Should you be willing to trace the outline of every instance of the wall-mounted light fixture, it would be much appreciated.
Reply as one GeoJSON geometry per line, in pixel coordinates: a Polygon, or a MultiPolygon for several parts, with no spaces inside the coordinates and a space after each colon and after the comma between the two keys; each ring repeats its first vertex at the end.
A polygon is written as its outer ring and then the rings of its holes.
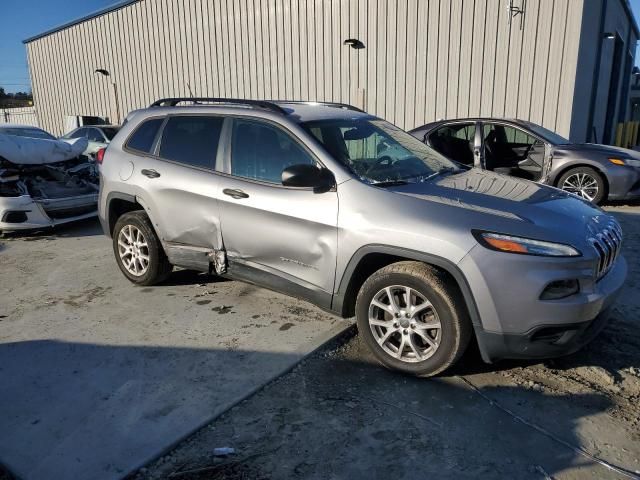
{"type": "MultiPolygon", "coordinates": [[[[110,115],[110,119],[112,123],[120,124],[120,120],[119,101],[118,103],[117,88],[114,80],[109,83],[111,87],[112,103],[112,111],[110,115]]],[[[103,68],[99,68],[94,71],[95,74],[100,74],[106,78],[111,76],[109,71],[103,68]]]]}
{"type": "Polygon", "coordinates": [[[353,38],[348,39],[344,40],[343,45],[347,45],[354,49],[363,49],[365,48],[365,44],[361,41],[357,39],[353,38]]]}

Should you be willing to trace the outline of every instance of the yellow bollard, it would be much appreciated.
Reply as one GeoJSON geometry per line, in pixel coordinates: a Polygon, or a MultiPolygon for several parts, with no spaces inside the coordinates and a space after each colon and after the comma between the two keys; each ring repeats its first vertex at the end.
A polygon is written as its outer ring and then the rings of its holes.
{"type": "Polygon", "coordinates": [[[623,126],[622,122],[617,125],[616,132],[615,141],[614,145],[617,146],[621,146],[622,144],[623,126]]]}

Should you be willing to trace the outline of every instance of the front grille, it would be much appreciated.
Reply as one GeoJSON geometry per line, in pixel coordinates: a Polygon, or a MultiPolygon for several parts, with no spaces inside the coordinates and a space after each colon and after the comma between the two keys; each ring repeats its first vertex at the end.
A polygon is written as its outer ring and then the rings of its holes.
{"type": "Polygon", "coordinates": [[[615,262],[620,252],[622,244],[622,231],[619,225],[612,221],[603,229],[594,236],[589,239],[598,255],[598,262],[596,268],[596,278],[600,279],[609,271],[615,262]]]}

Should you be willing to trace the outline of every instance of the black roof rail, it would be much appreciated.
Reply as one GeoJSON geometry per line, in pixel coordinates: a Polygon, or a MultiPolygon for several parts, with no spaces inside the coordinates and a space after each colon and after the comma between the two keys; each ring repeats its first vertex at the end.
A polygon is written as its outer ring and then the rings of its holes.
{"type": "Polygon", "coordinates": [[[315,101],[293,100],[270,100],[271,102],[278,103],[283,103],[312,105],[316,105],[332,107],[338,108],[360,112],[365,114],[364,110],[349,104],[335,102],[315,101]]]}
{"type": "Polygon", "coordinates": [[[192,102],[197,104],[201,102],[226,104],[233,105],[240,105],[261,108],[281,114],[287,114],[286,110],[285,110],[274,102],[261,100],[253,100],[229,98],[203,97],[170,97],[157,100],[150,105],[150,107],[173,106],[183,102],[192,102]]]}

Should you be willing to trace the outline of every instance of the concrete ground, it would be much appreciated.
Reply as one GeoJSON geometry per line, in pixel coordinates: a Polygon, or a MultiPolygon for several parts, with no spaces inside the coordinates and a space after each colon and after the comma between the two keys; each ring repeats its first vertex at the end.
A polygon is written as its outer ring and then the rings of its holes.
{"type": "Polygon", "coordinates": [[[228,281],[213,281],[205,275],[178,270],[161,286],[143,288],[132,285],[117,269],[109,239],[103,236],[95,219],[84,223],[33,236],[10,236],[0,239],[0,462],[16,475],[28,479],[116,479],[141,466],[296,364],[302,357],[351,324],[302,302],[245,284],[228,281]]]}
{"type": "Polygon", "coordinates": [[[416,379],[380,368],[356,336],[317,353],[180,444],[176,449],[136,473],[134,480],[165,478],[185,480],[296,479],[420,479],[424,478],[613,479],[640,478],[640,295],[640,207],[618,206],[608,208],[621,221],[625,234],[625,253],[630,269],[627,289],[616,306],[611,322],[598,339],[580,352],[564,358],[542,362],[507,362],[484,366],[473,348],[458,366],[436,379],[416,379]],[[233,447],[236,453],[226,457],[215,456],[216,447],[233,447]]]}
{"type": "Polygon", "coordinates": [[[356,337],[346,337],[303,361],[292,372],[280,375],[316,345],[350,325],[301,302],[235,282],[206,283],[206,276],[176,271],[164,286],[134,289],[117,270],[107,239],[100,236],[95,223],[88,223],[47,236],[1,239],[0,251],[0,311],[0,461],[24,478],[120,478],[177,442],[199,425],[205,425],[163,456],[130,475],[137,480],[162,478],[187,479],[391,478],[395,480],[421,478],[640,478],[640,295],[640,208],[636,206],[609,206],[625,230],[625,252],[630,268],[627,290],[617,304],[611,322],[597,340],[573,356],[542,362],[507,362],[485,366],[472,349],[459,366],[436,379],[414,379],[379,367],[356,337]],[[236,453],[225,458],[214,455],[217,447],[233,447],[236,453]]]}

